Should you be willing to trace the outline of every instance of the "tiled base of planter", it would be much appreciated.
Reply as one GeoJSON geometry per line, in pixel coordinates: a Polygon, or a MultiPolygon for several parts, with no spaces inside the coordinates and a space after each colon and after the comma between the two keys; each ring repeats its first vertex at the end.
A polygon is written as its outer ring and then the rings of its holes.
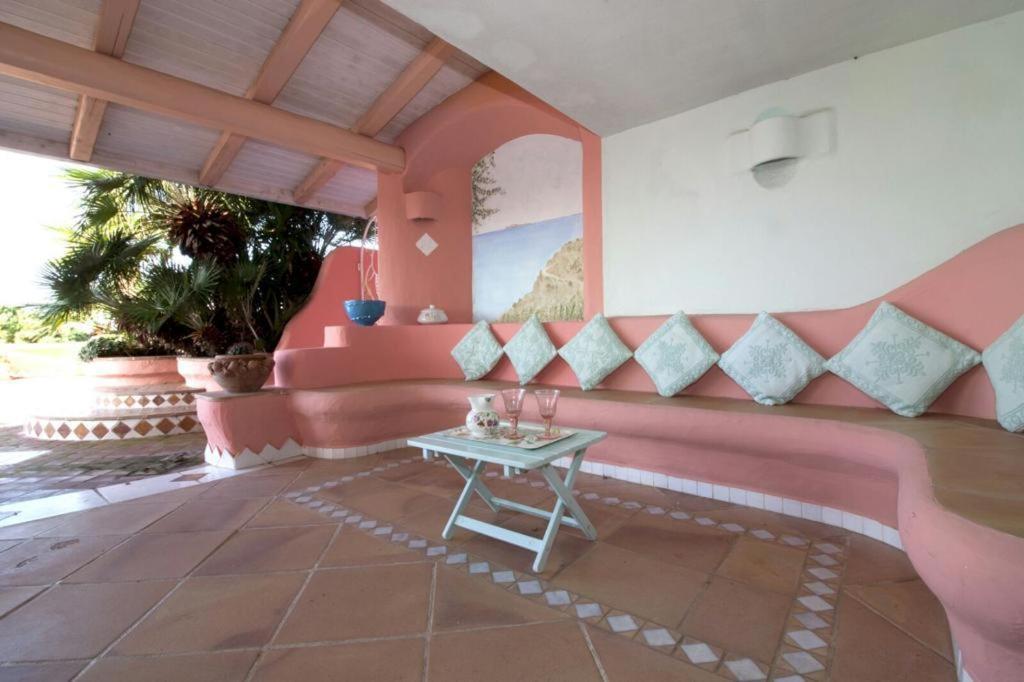
{"type": "Polygon", "coordinates": [[[41,440],[70,441],[97,441],[160,437],[178,434],[199,432],[203,430],[194,410],[187,407],[179,410],[138,411],[129,413],[111,410],[77,417],[32,417],[27,420],[23,432],[26,437],[41,440]]]}
{"type": "Polygon", "coordinates": [[[117,387],[101,388],[95,389],[95,406],[100,409],[116,410],[146,408],[159,408],[191,406],[195,404],[195,398],[197,393],[205,392],[203,388],[194,388],[182,385],[157,385],[155,386],[117,387]]]}
{"type": "MultiPolygon", "coordinates": [[[[679,478],[635,468],[590,461],[584,461],[580,471],[633,483],[665,489],[769,511],[826,524],[861,534],[885,543],[897,549],[903,549],[898,530],[861,515],[829,507],[714,483],[679,478]]],[[[567,468],[571,460],[564,458],[555,462],[556,466],[567,468]]]]}

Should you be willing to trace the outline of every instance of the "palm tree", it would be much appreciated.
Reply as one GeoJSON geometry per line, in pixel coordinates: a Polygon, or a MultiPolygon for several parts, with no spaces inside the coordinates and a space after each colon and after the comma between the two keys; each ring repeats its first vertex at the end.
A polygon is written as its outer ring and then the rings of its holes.
{"type": "Polygon", "coordinates": [[[102,170],[71,170],[66,177],[82,191],[81,210],[76,224],[66,231],[66,253],[47,264],[42,278],[51,291],[51,300],[44,308],[45,319],[51,326],[100,314],[111,322],[112,331],[127,336],[133,344],[164,352],[168,349],[189,354],[214,354],[241,340],[270,351],[276,344],[288,320],[299,310],[308,297],[325,256],[331,249],[361,237],[365,220],[244,197],[191,186],[102,170]]]}

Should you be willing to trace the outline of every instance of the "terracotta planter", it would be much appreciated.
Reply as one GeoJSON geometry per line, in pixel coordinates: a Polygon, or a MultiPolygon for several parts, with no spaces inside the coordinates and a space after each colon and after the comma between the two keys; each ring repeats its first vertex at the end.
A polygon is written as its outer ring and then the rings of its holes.
{"type": "Polygon", "coordinates": [[[183,378],[178,372],[177,358],[173,356],[151,356],[147,357],[119,357],[97,358],[85,364],[85,375],[90,377],[94,384],[101,387],[179,384],[183,383],[183,378]]]}
{"type": "Polygon", "coordinates": [[[209,372],[218,385],[223,389],[231,393],[247,393],[259,391],[267,381],[274,367],[275,363],[272,355],[263,353],[244,355],[217,355],[212,362],[208,363],[209,372]]]}
{"type": "Polygon", "coordinates": [[[211,391],[221,390],[219,385],[212,376],[208,366],[215,358],[211,357],[178,357],[177,362],[178,372],[183,378],[186,385],[193,388],[201,388],[211,391]]]}

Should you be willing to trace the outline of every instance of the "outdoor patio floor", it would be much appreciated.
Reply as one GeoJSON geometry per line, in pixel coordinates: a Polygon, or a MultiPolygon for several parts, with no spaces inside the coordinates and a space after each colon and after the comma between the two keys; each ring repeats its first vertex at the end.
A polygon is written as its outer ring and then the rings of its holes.
{"type": "MultiPolygon", "coordinates": [[[[462,530],[448,543],[439,534],[462,483],[456,472],[441,463],[424,463],[416,450],[404,449],[352,460],[328,461],[305,459],[227,479],[87,511],[0,528],[0,680],[490,680],[882,680],[956,680],[949,634],[942,607],[919,579],[903,553],[868,538],[805,520],[589,475],[578,477],[579,500],[600,532],[596,543],[569,529],[562,530],[544,575],[529,574],[530,553],[462,530]]],[[[533,476],[502,480],[493,470],[486,481],[496,493],[533,505],[551,497],[533,476]]],[[[497,522],[538,533],[539,521],[502,512],[497,522]]],[[[476,500],[471,514],[494,521],[494,516],[476,500]]]]}

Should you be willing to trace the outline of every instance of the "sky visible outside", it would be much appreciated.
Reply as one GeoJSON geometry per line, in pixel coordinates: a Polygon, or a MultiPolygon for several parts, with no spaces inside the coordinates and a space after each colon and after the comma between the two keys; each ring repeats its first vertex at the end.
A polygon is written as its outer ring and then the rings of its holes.
{"type": "Polygon", "coordinates": [[[61,235],[49,228],[69,226],[77,215],[78,191],[68,187],[62,176],[63,170],[73,165],[69,163],[0,149],[0,222],[4,239],[0,254],[0,305],[6,306],[45,302],[48,298],[47,290],[39,284],[44,263],[62,253],[61,235]]]}

